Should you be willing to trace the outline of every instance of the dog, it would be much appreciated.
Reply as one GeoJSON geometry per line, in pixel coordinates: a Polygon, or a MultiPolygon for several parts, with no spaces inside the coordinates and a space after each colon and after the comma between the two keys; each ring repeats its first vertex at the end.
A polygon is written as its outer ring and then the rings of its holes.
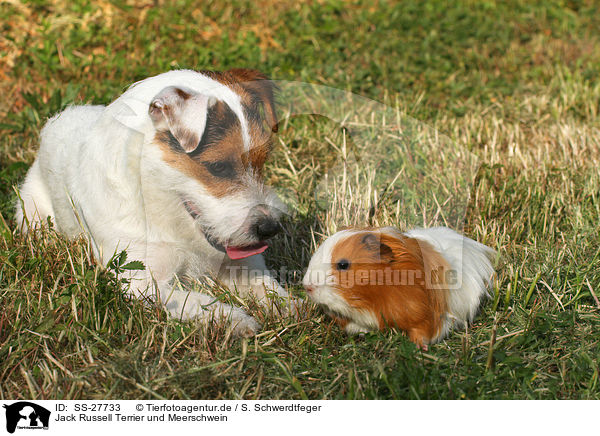
{"type": "Polygon", "coordinates": [[[286,207],[263,181],[263,168],[272,146],[272,135],[277,129],[273,84],[260,72],[247,69],[234,69],[223,72],[178,70],[165,73],[137,82],[108,106],[90,105],[71,106],[49,120],[41,131],[39,152],[20,189],[20,199],[16,207],[16,218],[22,231],[26,232],[43,224],[49,219],[60,233],[72,239],[84,234],[89,238],[95,258],[105,266],[115,253],[126,250],[129,258],[141,260],[145,266],[144,271],[131,271],[128,292],[132,297],[159,299],[171,316],[184,320],[222,318],[231,319],[234,333],[248,338],[261,329],[257,321],[240,308],[221,303],[206,293],[185,291],[178,277],[200,280],[215,278],[228,287],[244,294],[252,293],[262,302],[268,302],[267,293],[288,299],[288,294],[267,270],[262,253],[267,247],[267,241],[280,230],[279,220],[286,207]]]}

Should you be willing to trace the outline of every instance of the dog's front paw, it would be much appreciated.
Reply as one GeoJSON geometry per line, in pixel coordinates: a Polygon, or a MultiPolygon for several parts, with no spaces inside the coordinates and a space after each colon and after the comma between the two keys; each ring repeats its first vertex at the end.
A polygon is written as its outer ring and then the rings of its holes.
{"type": "Polygon", "coordinates": [[[256,319],[246,314],[239,310],[240,313],[235,314],[232,320],[232,332],[234,336],[245,338],[249,338],[255,336],[261,328],[261,326],[256,320],[256,319]]]}

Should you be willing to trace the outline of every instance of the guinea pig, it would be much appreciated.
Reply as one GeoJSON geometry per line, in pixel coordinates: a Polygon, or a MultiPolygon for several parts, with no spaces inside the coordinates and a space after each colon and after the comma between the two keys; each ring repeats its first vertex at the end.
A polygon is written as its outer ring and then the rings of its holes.
{"type": "Polygon", "coordinates": [[[303,283],[309,297],[324,308],[348,334],[391,328],[396,328],[405,331],[411,341],[423,348],[444,338],[453,327],[462,327],[472,321],[495,273],[491,261],[496,251],[445,227],[413,230],[403,233],[391,226],[379,229],[355,229],[343,230],[328,238],[317,250],[310,261],[303,283]]]}

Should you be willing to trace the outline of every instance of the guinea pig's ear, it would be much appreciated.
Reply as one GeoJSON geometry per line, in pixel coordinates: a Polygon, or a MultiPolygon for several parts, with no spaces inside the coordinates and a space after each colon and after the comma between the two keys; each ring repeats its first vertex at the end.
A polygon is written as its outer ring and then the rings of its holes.
{"type": "Polygon", "coordinates": [[[380,261],[385,262],[392,262],[393,258],[393,251],[390,246],[382,242],[380,235],[373,233],[367,233],[362,238],[361,242],[367,250],[371,252],[374,256],[378,256],[380,261]]]}

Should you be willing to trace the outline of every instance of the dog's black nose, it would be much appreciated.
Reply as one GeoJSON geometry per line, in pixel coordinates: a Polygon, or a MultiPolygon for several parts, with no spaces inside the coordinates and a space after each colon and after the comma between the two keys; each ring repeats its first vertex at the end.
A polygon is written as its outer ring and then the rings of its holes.
{"type": "Polygon", "coordinates": [[[280,230],[280,226],[278,222],[271,218],[265,216],[265,217],[260,218],[256,225],[256,232],[258,237],[262,240],[270,238],[277,234],[280,230]]]}

